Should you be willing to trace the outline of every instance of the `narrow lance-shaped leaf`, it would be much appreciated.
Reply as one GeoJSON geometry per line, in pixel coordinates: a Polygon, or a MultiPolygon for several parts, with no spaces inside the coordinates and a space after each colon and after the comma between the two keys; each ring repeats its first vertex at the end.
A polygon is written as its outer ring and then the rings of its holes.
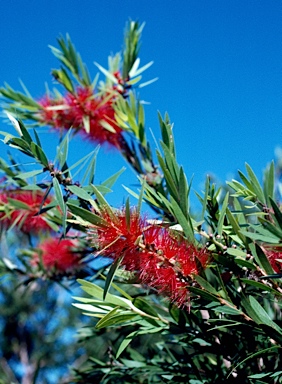
{"type": "Polygon", "coordinates": [[[96,226],[101,227],[107,227],[107,222],[100,217],[89,211],[76,205],[69,203],[67,203],[67,205],[71,212],[72,213],[76,216],[80,217],[84,220],[96,226]]]}
{"type": "Polygon", "coordinates": [[[102,301],[101,304],[105,303],[105,304],[109,303],[117,306],[129,309],[131,304],[130,300],[110,294],[109,292],[107,295],[107,301],[103,302],[103,288],[100,287],[93,283],[86,281],[87,280],[77,279],[78,283],[81,284],[81,288],[90,295],[102,301]]]}
{"type": "Polygon", "coordinates": [[[246,163],[246,169],[253,187],[253,189],[257,196],[259,200],[263,203],[265,203],[265,199],[263,191],[257,178],[251,167],[246,163]]]}
{"type": "Polygon", "coordinates": [[[36,144],[33,142],[31,142],[30,147],[32,152],[37,160],[45,167],[49,166],[48,165],[48,160],[44,152],[41,147],[36,144]]]}
{"type": "Polygon", "coordinates": [[[275,329],[275,330],[281,334],[282,334],[282,329],[274,322],[273,322],[268,314],[264,309],[254,297],[250,296],[250,303],[253,309],[256,313],[259,319],[259,324],[264,324],[269,326],[275,329]]]}
{"type": "MultiPolygon", "coordinates": [[[[250,196],[251,197],[256,198],[256,193],[254,192],[252,183],[248,180],[246,176],[240,171],[238,171],[239,174],[242,180],[247,187],[248,188],[243,189],[242,192],[243,190],[245,194],[250,196]]],[[[233,180],[233,184],[234,183],[238,186],[239,183],[233,180]]]]}
{"type": "Polygon", "coordinates": [[[138,315],[130,311],[126,311],[123,309],[116,308],[106,314],[101,320],[100,319],[96,325],[96,329],[100,329],[112,326],[113,325],[121,324],[125,323],[129,321],[132,321],[139,317],[138,315]]]}
{"type": "Polygon", "coordinates": [[[119,257],[113,262],[109,270],[106,278],[104,290],[103,295],[103,300],[105,300],[108,292],[110,288],[112,282],[114,278],[116,272],[120,265],[122,261],[123,257],[119,257]]]}
{"type": "Polygon", "coordinates": [[[127,231],[130,232],[131,225],[130,224],[130,218],[131,214],[130,209],[130,202],[129,198],[126,199],[125,210],[125,215],[127,231]]]}
{"type": "Polygon", "coordinates": [[[74,194],[78,197],[84,200],[88,201],[93,199],[84,189],[75,185],[70,185],[72,186],[68,186],[67,188],[70,192],[74,194]]]}
{"type": "Polygon", "coordinates": [[[21,173],[20,173],[14,177],[16,178],[14,179],[27,179],[38,175],[44,172],[43,171],[42,169],[38,170],[35,170],[27,172],[21,173]]]}
{"type": "Polygon", "coordinates": [[[117,218],[114,212],[111,207],[108,203],[104,197],[94,185],[92,185],[93,190],[99,203],[99,205],[105,209],[108,214],[113,222],[116,222],[117,218]]]}
{"type": "Polygon", "coordinates": [[[71,131],[71,130],[67,132],[67,133],[63,139],[60,144],[57,148],[57,152],[56,156],[55,161],[57,160],[58,161],[61,168],[63,167],[66,162],[68,156],[69,142],[71,131]]]}
{"type": "Polygon", "coordinates": [[[249,246],[251,251],[251,252],[259,266],[269,275],[273,274],[273,270],[266,256],[262,250],[257,244],[252,243],[251,242],[249,246]]]}
{"type": "Polygon", "coordinates": [[[64,201],[63,194],[59,183],[56,177],[53,177],[53,185],[55,193],[55,196],[59,206],[62,212],[62,221],[63,231],[65,235],[66,227],[66,214],[67,210],[66,209],[66,205],[64,201]]]}
{"type": "Polygon", "coordinates": [[[241,229],[236,219],[233,215],[229,208],[226,208],[226,215],[228,219],[228,220],[232,227],[235,234],[242,240],[245,245],[246,247],[248,243],[246,237],[241,233],[241,229]]]}
{"type": "Polygon", "coordinates": [[[81,180],[81,185],[83,185],[88,177],[89,178],[88,183],[89,185],[94,183],[95,172],[96,166],[96,161],[100,146],[97,146],[94,151],[93,154],[93,155],[89,163],[81,180]]]}
{"type": "Polygon", "coordinates": [[[269,166],[269,167],[265,173],[264,184],[264,192],[267,203],[270,203],[269,198],[274,199],[274,192],[275,176],[275,172],[274,161],[272,161],[269,166]]]}
{"type": "Polygon", "coordinates": [[[119,177],[125,170],[127,168],[123,167],[120,170],[110,177],[104,181],[103,181],[101,185],[108,186],[106,187],[111,188],[115,183],[119,177]]]}
{"type": "Polygon", "coordinates": [[[227,192],[222,205],[220,212],[220,214],[218,222],[217,231],[219,236],[223,235],[222,234],[224,219],[225,218],[227,205],[228,205],[229,193],[227,192]]]}
{"type": "Polygon", "coordinates": [[[135,337],[139,335],[146,334],[144,335],[149,334],[162,332],[165,328],[163,327],[153,327],[149,328],[146,328],[130,333],[121,343],[116,354],[116,358],[118,358],[121,354],[127,347],[133,339],[135,337]]]}
{"type": "Polygon", "coordinates": [[[174,180],[176,185],[178,184],[180,168],[176,161],[175,155],[171,153],[170,149],[166,144],[161,141],[160,143],[164,154],[164,159],[169,170],[174,180]]]}
{"type": "Polygon", "coordinates": [[[180,206],[182,211],[187,218],[188,212],[188,194],[189,190],[188,188],[186,176],[184,172],[183,167],[180,167],[179,180],[179,184],[178,188],[179,190],[180,206]]]}
{"type": "Polygon", "coordinates": [[[275,202],[272,198],[269,198],[270,202],[274,212],[275,217],[280,228],[282,229],[282,214],[279,208],[275,202]]]}
{"type": "Polygon", "coordinates": [[[188,220],[185,216],[179,207],[176,201],[171,197],[171,200],[172,212],[176,218],[178,222],[182,228],[184,233],[189,241],[195,245],[196,241],[194,235],[194,231],[192,223],[190,216],[188,216],[188,220]]]}
{"type": "Polygon", "coordinates": [[[110,80],[115,84],[118,84],[118,81],[116,77],[111,73],[100,65],[98,63],[94,62],[94,63],[103,74],[110,80]]]}

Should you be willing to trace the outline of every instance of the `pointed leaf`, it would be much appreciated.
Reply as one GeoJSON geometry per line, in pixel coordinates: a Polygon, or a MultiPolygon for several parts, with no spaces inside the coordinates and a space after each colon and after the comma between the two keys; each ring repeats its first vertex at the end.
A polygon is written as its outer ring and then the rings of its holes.
{"type": "Polygon", "coordinates": [[[105,284],[103,295],[103,300],[105,300],[108,292],[110,288],[112,282],[114,278],[115,274],[121,263],[123,259],[123,257],[119,257],[113,262],[108,272],[105,284]]]}
{"type": "Polygon", "coordinates": [[[76,216],[80,217],[84,220],[96,226],[101,227],[107,227],[107,222],[100,217],[89,211],[76,205],[69,203],[67,203],[67,205],[71,212],[72,213],[76,216]]]}

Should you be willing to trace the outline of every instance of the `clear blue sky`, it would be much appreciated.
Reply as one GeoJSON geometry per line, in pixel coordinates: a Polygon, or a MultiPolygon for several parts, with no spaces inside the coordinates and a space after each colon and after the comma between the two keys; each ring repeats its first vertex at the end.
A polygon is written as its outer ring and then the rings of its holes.
{"type": "MultiPolygon", "coordinates": [[[[58,66],[47,45],[56,45],[56,37],[62,34],[69,33],[77,49],[88,66],[92,75],[96,74],[94,60],[106,67],[108,53],[120,51],[125,23],[129,18],[146,22],[142,40],[141,65],[153,60],[154,64],[145,75],[148,80],[157,76],[159,81],[142,90],[141,97],[152,103],[146,107],[147,128],[151,127],[159,138],[157,111],[168,112],[173,122],[179,162],[184,165],[188,178],[194,174],[193,187],[199,191],[207,173],[213,173],[221,181],[236,175],[237,168],[243,170],[246,160],[259,175],[265,166],[274,156],[274,148],[282,143],[282,1],[240,0],[236,1],[226,0],[137,1],[55,0],[17,0],[0,2],[0,38],[1,44],[0,67],[0,84],[7,82],[16,89],[21,89],[18,81],[20,77],[35,98],[44,94],[44,82],[51,84],[50,69],[58,66]]],[[[124,165],[117,153],[101,151],[98,160],[98,182],[109,176],[124,165]]],[[[88,144],[75,149],[74,159],[92,150],[88,144]]],[[[121,181],[126,184],[135,182],[134,175],[129,169],[121,181]]],[[[112,202],[117,205],[122,203],[122,191],[119,187],[112,202]]],[[[0,130],[6,129],[2,121],[0,130]]]]}

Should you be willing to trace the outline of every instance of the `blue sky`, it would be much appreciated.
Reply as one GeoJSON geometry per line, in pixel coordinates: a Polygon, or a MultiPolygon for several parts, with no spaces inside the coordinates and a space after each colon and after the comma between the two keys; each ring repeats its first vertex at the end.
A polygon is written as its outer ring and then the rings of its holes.
{"type": "MultiPolygon", "coordinates": [[[[174,125],[174,131],[179,162],[184,166],[189,179],[194,175],[193,188],[199,191],[207,173],[216,175],[220,182],[235,176],[238,169],[243,170],[246,160],[260,176],[265,165],[274,157],[275,146],[282,145],[281,125],[282,121],[282,67],[282,1],[240,0],[236,1],[222,0],[140,1],[52,0],[16,0],[12,2],[0,2],[0,38],[1,44],[0,67],[0,84],[7,82],[16,89],[20,89],[19,77],[35,98],[43,95],[45,81],[52,85],[50,70],[59,66],[47,45],[56,45],[56,38],[61,34],[69,33],[77,49],[88,66],[93,77],[97,73],[93,60],[106,67],[108,54],[121,50],[125,23],[129,18],[146,22],[140,55],[142,65],[152,60],[154,64],[144,76],[147,80],[159,76],[159,81],[141,90],[141,97],[152,104],[146,106],[147,128],[151,127],[156,137],[159,138],[157,111],[168,112],[174,125]]],[[[101,150],[98,159],[97,182],[101,181],[122,167],[124,163],[117,153],[101,150]]],[[[92,145],[80,143],[73,152],[74,160],[91,151],[92,145]]],[[[116,193],[110,198],[114,205],[121,204],[126,193],[120,188],[115,188],[116,193]]],[[[120,181],[127,185],[135,182],[135,175],[128,169],[120,181]]],[[[50,133],[45,133],[49,146],[52,142],[50,133]]],[[[0,130],[6,130],[5,124],[2,120],[0,130]]],[[[1,152],[6,149],[1,145],[1,152]]]]}

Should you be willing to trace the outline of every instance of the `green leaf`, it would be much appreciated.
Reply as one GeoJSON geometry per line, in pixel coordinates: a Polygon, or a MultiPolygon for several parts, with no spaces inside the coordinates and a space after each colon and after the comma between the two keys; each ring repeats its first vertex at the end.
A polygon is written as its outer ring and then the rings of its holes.
{"type": "Polygon", "coordinates": [[[273,160],[265,173],[264,182],[264,192],[266,200],[268,204],[270,203],[269,198],[274,199],[274,194],[275,176],[275,169],[274,162],[273,160]]]}
{"type": "Polygon", "coordinates": [[[22,179],[24,180],[38,175],[42,173],[44,171],[41,169],[39,170],[35,170],[27,172],[21,173],[15,176],[15,179],[22,179]]]}
{"type": "Polygon", "coordinates": [[[266,256],[260,247],[256,244],[251,243],[249,246],[252,254],[254,257],[259,266],[269,275],[273,274],[274,271],[273,270],[266,256]]]}
{"type": "Polygon", "coordinates": [[[113,262],[109,270],[106,278],[104,290],[103,295],[103,300],[105,300],[109,289],[114,278],[116,272],[120,265],[122,261],[123,257],[119,257],[113,262]]]}
{"type": "Polygon", "coordinates": [[[236,257],[234,260],[234,261],[238,266],[247,268],[247,269],[251,271],[251,270],[255,270],[254,271],[257,269],[256,265],[255,265],[252,263],[248,261],[243,258],[240,257],[236,257]]]}
{"type": "Polygon", "coordinates": [[[68,156],[69,142],[71,131],[72,130],[69,130],[60,144],[57,148],[57,152],[56,156],[55,161],[58,160],[60,167],[62,168],[65,164],[68,156]]]}
{"type": "Polygon", "coordinates": [[[251,167],[250,167],[247,163],[245,164],[248,175],[250,179],[251,185],[252,183],[253,190],[256,194],[259,200],[263,203],[266,203],[263,191],[257,178],[251,167]]]}
{"type": "Polygon", "coordinates": [[[248,378],[255,379],[263,378],[268,376],[271,374],[269,373],[259,373],[261,374],[256,374],[248,376],[248,378]]]}
{"type": "Polygon", "coordinates": [[[226,209],[228,205],[229,197],[229,193],[227,192],[221,207],[220,214],[218,222],[217,231],[219,236],[222,236],[223,224],[226,212],[226,209]]]}
{"type": "Polygon", "coordinates": [[[236,308],[225,305],[220,305],[222,306],[214,307],[212,309],[213,311],[218,312],[224,314],[237,315],[241,315],[244,313],[240,310],[239,310],[236,308]]]}
{"type": "Polygon", "coordinates": [[[20,149],[24,151],[24,153],[32,157],[34,157],[34,156],[30,150],[30,146],[29,145],[26,141],[21,138],[13,137],[7,143],[9,146],[14,147],[14,146],[19,148],[20,149]]]}
{"type": "Polygon", "coordinates": [[[131,212],[130,211],[130,203],[129,198],[126,199],[125,210],[125,215],[127,231],[130,232],[131,228],[130,221],[131,212]]]}
{"type": "Polygon", "coordinates": [[[88,177],[89,179],[88,184],[90,184],[94,183],[95,170],[96,166],[96,162],[97,154],[99,149],[99,145],[96,149],[94,154],[89,163],[81,180],[81,185],[83,185],[88,177]]]}
{"type": "Polygon", "coordinates": [[[187,180],[186,176],[184,172],[183,167],[180,167],[179,178],[178,186],[179,192],[180,205],[181,209],[185,216],[189,215],[188,214],[188,192],[189,192],[187,180]]]}
{"type": "Polygon", "coordinates": [[[139,316],[133,313],[128,311],[124,311],[115,315],[113,314],[117,312],[117,311],[121,312],[119,308],[116,308],[110,312],[106,315],[97,323],[95,328],[100,329],[114,325],[125,323],[129,321],[135,320],[135,319],[139,317],[139,316]]]}
{"type": "Polygon", "coordinates": [[[43,166],[44,164],[44,167],[48,167],[48,160],[44,152],[41,147],[36,144],[33,142],[31,142],[30,147],[30,148],[36,159],[38,159],[43,166]]]}
{"type": "Polygon", "coordinates": [[[11,203],[11,204],[14,208],[19,209],[30,210],[30,206],[27,204],[19,200],[8,197],[7,198],[8,202],[11,203]]]}
{"type": "Polygon", "coordinates": [[[121,343],[116,354],[116,358],[118,358],[121,354],[123,352],[133,339],[135,337],[139,335],[146,334],[158,333],[163,331],[165,329],[162,327],[154,327],[152,328],[145,328],[141,330],[135,331],[129,334],[121,343]]]}
{"type": "Polygon", "coordinates": [[[42,148],[42,147],[39,136],[34,128],[33,131],[37,145],[41,148],[42,148]]]}
{"type": "Polygon", "coordinates": [[[101,185],[97,185],[95,186],[98,191],[103,195],[105,195],[112,192],[113,191],[109,188],[105,186],[101,185]]]}
{"type": "Polygon", "coordinates": [[[252,197],[254,201],[256,198],[256,194],[253,190],[253,185],[241,171],[238,171],[239,174],[242,180],[245,184],[247,187],[248,188],[244,188],[244,186],[241,186],[241,184],[235,180],[233,180],[233,185],[236,185],[235,190],[239,192],[239,194],[241,190],[241,196],[252,197]]]}
{"type": "Polygon", "coordinates": [[[60,82],[69,92],[73,93],[74,91],[74,87],[70,78],[68,74],[64,68],[59,69],[61,70],[52,70],[52,74],[58,82],[60,82]]]}
{"type": "Polygon", "coordinates": [[[249,299],[244,296],[244,294],[242,294],[241,303],[247,314],[254,322],[258,324],[260,320],[259,319],[258,315],[253,308],[250,303],[249,299]]]}
{"type": "Polygon", "coordinates": [[[263,283],[248,279],[242,278],[240,280],[247,285],[253,286],[261,290],[273,293],[275,295],[282,296],[282,293],[263,283]]]}
{"type": "Polygon", "coordinates": [[[276,244],[279,242],[279,239],[275,237],[270,233],[269,236],[266,236],[259,233],[249,232],[245,230],[241,230],[241,234],[253,240],[260,241],[265,243],[269,243],[276,244]]]}
{"type": "Polygon", "coordinates": [[[70,212],[76,216],[80,217],[84,220],[99,227],[106,227],[108,226],[107,222],[100,217],[89,211],[76,205],[72,204],[68,202],[67,205],[70,210],[70,212]]]}
{"type": "Polygon", "coordinates": [[[175,200],[171,196],[171,204],[173,213],[181,227],[182,227],[183,231],[187,238],[191,243],[195,244],[196,241],[194,235],[194,231],[190,217],[187,219],[183,213],[175,200]]]}
{"type": "Polygon", "coordinates": [[[155,310],[144,298],[140,297],[136,297],[133,301],[133,304],[138,308],[144,312],[152,316],[157,317],[158,317],[158,313],[155,310]]]}
{"type": "Polygon", "coordinates": [[[123,167],[120,170],[110,177],[100,184],[106,186],[109,188],[111,188],[115,183],[119,177],[125,170],[127,168],[123,167]]]}
{"type": "Polygon", "coordinates": [[[130,307],[131,302],[127,299],[122,298],[111,294],[109,292],[107,295],[107,301],[103,301],[104,290],[100,287],[93,283],[86,281],[87,280],[77,279],[78,283],[81,284],[81,288],[91,296],[92,296],[101,301],[101,304],[107,304],[107,303],[115,305],[119,307],[125,308],[129,309],[130,307]]]}
{"type": "Polygon", "coordinates": [[[138,86],[138,88],[142,88],[147,86],[155,82],[160,78],[157,77],[155,78],[154,78],[146,82],[142,83],[138,86]]]}
{"type": "Polygon", "coordinates": [[[240,257],[246,257],[246,252],[243,251],[239,249],[231,248],[227,248],[226,251],[229,255],[240,257]]]}
{"type": "Polygon", "coordinates": [[[254,357],[259,356],[266,354],[268,354],[269,356],[270,352],[271,352],[277,349],[279,349],[282,347],[278,346],[274,346],[267,348],[254,353],[249,354],[246,358],[241,361],[231,370],[226,378],[227,380],[232,373],[234,371],[241,365],[247,361],[254,358],[254,357]]]}
{"type": "Polygon", "coordinates": [[[142,202],[143,202],[143,198],[145,187],[145,179],[142,180],[141,188],[138,199],[137,209],[137,213],[140,214],[141,210],[142,202]]]}
{"type": "Polygon", "coordinates": [[[165,146],[167,145],[161,141],[160,143],[164,154],[164,158],[168,169],[169,170],[175,184],[176,185],[178,185],[179,175],[179,167],[176,161],[175,157],[170,151],[169,147],[165,146]]]}
{"type": "Polygon", "coordinates": [[[138,69],[140,61],[140,60],[141,59],[137,58],[131,69],[129,73],[129,77],[133,77],[137,76],[153,65],[153,61],[150,62],[138,69]]]}
{"type": "Polygon", "coordinates": [[[67,189],[72,193],[78,197],[84,200],[88,201],[93,199],[84,189],[75,185],[72,185],[67,187],[67,189]]]}
{"type": "Polygon", "coordinates": [[[250,296],[249,301],[250,299],[250,304],[253,309],[257,315],[259,319],[258,325],[259,324],[264,324],[271,327],[271,328],[275,329],[278,333],[282,334],[282,330],[276,323],[272,321],[268,314],[264,309],[254,297],[250,296]]]}
{"type": "Polygon", "coordinates": [[[118,81],[116,77],[111,73],[100,65],[98,63],[94,62],[94,63],[103,74],[111,81],[115,84],[118,84],[118,81]]]}
{"type": "Polygon", "coordinates": [[[177,202],[178,199],[178,192],[175,181],[169,169],[168,169],[166,164],[159,152],[157,150],[157,154],[158,160],[160,165],[166,181],[166,185],[168,189],[170,194],[171,194],[177,202]]]}
{"type": "Polygon", "coordinates": [[[67,211],[66,210],[66,208],[62,192],[61,187],[57,179],[57,178],[54,177],[53,180],[53,185],[56,199],[58,204],[62,211],[63,212],[67,211]]]}
{"type": "Polygon", "coordinates": [[[280,228],[282,229],[282,214],[279,208],[275,202],[272,198],[269,198],[270,202],[274,212],[275,217],[280,228]]]}
{"type": "Polygon", "coordinates": [[[278,227],[276,223],[273,224],[269,222],[270,221],[264,219],[260,219],[260,221],[263,225],[264,228],[271,233],[276,237],[279,239],[282,239],[282,230],[278,227]]]}
{"type": "Polygon", "coordinates": [[[226,208],[226,213],[228,220],[231,225],[234,232],[243,242],[246,246],[247,242],[246,237],[241,233],[241,229],[238,223],[236,218],[233,215],[229,209],[230,208],[226,208]]]}
{"type": "Polygon", "coordinates": [[[63,195],[60,184],[59,183],[57,179],[58,178],[53,177],[53,184],[56,200],[62,212],[62,224],[64,233],[65,235],[66,225],[66,214],[67,210],[66,209],[66,205],[64,201],[63,195]]]}
{"type": "Polygon", "coordinates": [[[203,288],[208,292],[214,295],[218,296],[218,293],[216,289],[206,280],[200,276],[198,275],[194,275],[194,278],[201,286],[203,288]]]}
{"type": "Polygon", "coordinates": [[[92,188],[101,207],[106,210],[109,215],[111,220],[114,222],[116,222],[117,218],[114,212],[111,207],[108,203],[104,197],[99,191],[96,186],[95,187],[92,183],[92,188]]]}
{"type": "Polygon", "coordinates": [[[33,143],[32,142],[32,139],[29,133],[23,123],[19,120],[18,121],[18,122],[20,126],[21,133],[21,137],[29,144],[33,143]]]}
{"type": "Polygon", "coordinates": [[[174,157],[175,157],[175,153],[174,144],[173,138],[172,127],[169,121],[169,118],[167,114],[165,115],[165,119],[163,120],[160,114],[161,113],[158,113],[159,121],[160,126],[162,135],[162,139],[164,143],[169,149],[174,157]]]}
{"type": "Polygon", "coordinates": [[[209,301],[220,301],[218,297],[215,295],[211,294],[208,292],[198,288],[194,287],[189,287],[189,291],[190,291],[195,294],[209,301]]]}

